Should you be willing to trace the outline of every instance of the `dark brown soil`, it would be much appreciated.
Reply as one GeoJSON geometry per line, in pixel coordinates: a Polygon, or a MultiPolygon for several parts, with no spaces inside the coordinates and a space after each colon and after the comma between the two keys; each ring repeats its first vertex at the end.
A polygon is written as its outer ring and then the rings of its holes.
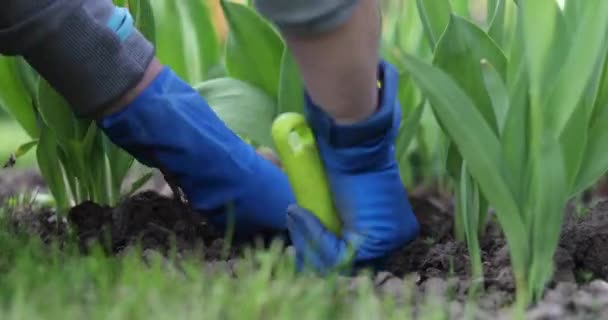
{"type": "MultiPolygon", "coordinates": [[[[113,209],[88,202],[77,206],[70,211],[67,221],[57,218],[50,210],[34,213],[25,209],[11,215],[9,221],[13,228],[40,236],[46,241],[66,238],[70,230],[84,252],[93,244],[101,243],[109,253],[118,254],[136,245],[165,254],[174,247],[178,252],[203,254],[206,263],[230,273],[230,264],[221,261],[233,261],[240,258],[238,245],[225,254],[223,233],[213,229],[200,214],[193,212],[181,202],[153,191],[141,192],[113,209]]],[[[387,270],[374,276],[378,292],[400,298],[404,297],[404,281],[411,281],[419,298],[431,293],[440,294],[450,312],[450,319],[462,318],[469,282],[469,259],[466,246],[454,240],[452,234],[452,217],[449,203],[441,203],[429,197],[415,196],[411,200],[422,226],[420,238],[393,255],[387,270]]],[[[567,211],[562,236],[556,258],[556,269],[554,279],[544,299],[529,310],[529,319],[598,319],[608,314],[608,284],[602,280],[608,280],[608,201],[597,204],[580,219],[571,208],[567,211]]],[[[490,219],[481,242],[484,271],[484,292],[478,301],[479,319],[501,318],[503,311],[513,300],[514,286],[509,261],[508,248],[498,226],[490,219]]],[[[8,189],[4,179],[0,179],[0,191],[8,189]]],[[[344,278],[352,286],[356,286],[356,278],[344,278]]]]}

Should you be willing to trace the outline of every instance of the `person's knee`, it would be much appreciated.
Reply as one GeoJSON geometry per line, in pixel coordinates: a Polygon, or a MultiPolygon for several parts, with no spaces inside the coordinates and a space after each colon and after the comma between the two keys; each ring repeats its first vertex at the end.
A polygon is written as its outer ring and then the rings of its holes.
{"type": "Polygon", "coordinates": [[[354,9],[360,0],[254,0],[254,4],[260,13],[284,32],[295,34],[314,34],[331,30],[335,28],[347,20],[351,16],[354,9]]]}

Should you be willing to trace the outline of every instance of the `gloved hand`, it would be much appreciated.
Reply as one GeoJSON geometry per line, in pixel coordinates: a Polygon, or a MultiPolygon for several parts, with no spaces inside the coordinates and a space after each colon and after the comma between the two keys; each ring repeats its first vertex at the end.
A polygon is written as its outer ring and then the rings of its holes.
{"type": "Polygon", "coordinates": [[[382,85],[379,110],[372,117],[360,123],[349,126],[337,125],[319,108],[308,97],[306,106],[307,118],[316,137],[320,155],[323,160],[338,213],[343,223],[342,234],[336,235],[326,229],[312,213],[297,206],[291,206],[288,211],[287,226],[295,248],[298,268],[310,267],[317,272],[324,273],[338,267],[377,267],[395,250],[413,240],[419,232],[419,226],[410,206],[405,189],[401,181],[394,153],[394,145],[401,118],[401,111],[397,98],[397,84],[398,74],[388,63],[381,61],[379,68],[382,85]]]}
{"type": "Polygon", "coordinates": [[[187,196],[193,208],[201,212],[210,214],[209,218],[221,227],[225,227],[232,219],[238,236],[246,236],[263,232],[279,233],[286,229],[286,208],[295,201],[287,176],[270,161],[265,159],[227,127],[198,93],[168,68],[164,68],[154,81],[129,105],[124,110],[101,119],[99,125],[113,142],[125,149],[143,163],[170,173],[187,196]]]}

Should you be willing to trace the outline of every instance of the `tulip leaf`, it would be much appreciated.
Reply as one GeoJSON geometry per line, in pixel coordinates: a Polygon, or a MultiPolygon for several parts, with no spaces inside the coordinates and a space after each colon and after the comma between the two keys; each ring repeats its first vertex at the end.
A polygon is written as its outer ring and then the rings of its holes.
{"type": "Polygon", "coordinates": [[[500,142],[498,138],[477,107],[474,106],[473,102],[446,73],[421,61],[407,54],[405,58],[405,66],[425,95],[430,101],[435,113],[441,120],[447,133],[455,143],[467,164],[467,169],[479,185],[483,195],[496,209],[499,221],[505,232],[510,248],[514,271],[517,276],[525,274],[526,265],[527,239],[527,233],[521,218],[520,209],[504,177],[506,173],[500,142]]]}
{"type": "Polygon", "coordinates": [[[278,97],[278,105],[279,113],[294,112],[303,113],[304,105],[304,87],[296,61],[287,47],[284,51],[281,64],[280,79],[278,97]]]}
{"type": "Polygon", "coordinates": [[[417,0],[417,8],[423,25],[427,40],[432,50],[434,49],[445,30],[448,24],[452,10],[449,0],[417,0]]]}
{"type": "Polygon", "coordinates": [[[557,132],[561,132],[567,124],[569,119],[573,114],[587,88],[599,60],[605,56],[605,41],[608,29],[608,1],[603,1],[591,2],[583,8],[584,11],[573,40],[566,55],[566,59],[562,65],[556,66],[560,71],[553,87],[546,101],[546,110],[550,110],[551,117],[547,117],[546,121],[552,124],[557,132]]]}
{"type": "Polygon", "coordinates": [[[156,40],[156,35],[154,13],[151,5],[149,0],[129,0],[128,2],[129,8],[135,20],[135,24],[138,30],[152,43],[157,47],[156,40]]]}
{"type": "Polygon", "coordinates": [[[194,87],[205,99],[221,120],[225,122],[227,126],[238,134],[259,144],[269,147],[274,146],[271,134],[272,123],[276,115],[276,103],[272,98],[256,87],[241,80],[229,78],[221,78],[206,81],[194,87]]]}
{"type": "Polygon", "coordinates": [[[502,134],[506,119],[509,106],[509,93],[503,78],[489,61],[484,59],[481,62],[482,73],[485,87],[491,101],[497,124],[499,133],[502,134]]]}
{"type": "Polygon", "coordinates": [[[39,95],[37,99],[39,104],[38,107],[41,117],[49,130],[53,131],[58,142],[61,146],[66,147],[70,140],[77,138],[77,125],[73,113],[65,99],[53,89],[46,80],[40,78],[38,90],[39,95]]]}
{"type": "Polygon", "coordinates": [[[406,158],[409,147],[417,132],[420,125],[420,121],[427,101],[423,101],[408,115],[402,121],[396,141],[395,146],[395,153],[398,160],[399,164],[404,164],[407,160],[406,158]]]}
{"type": "Polygon", "coordinates": [[[54,132],[44,125],[42,125],[40,137],[37,148],[37,160],[39,169],[55,200],[59,211],[67,210],[70,204],[58,154],[57,140],[54,132]]]}
{"type": "Polygon", "coordinates": [[[437,45],[434,60],[434,64],[450,75],[473,101],[475,105],[495,132],[498,132],[498,127],[490,96],[485,88],[484,78],[482,72],[481,61],[487,61],[492,64],[502,79],[506,79],[506,71],[507,61],[502,52],[482,29],[463,18],[452,15],[444,36],[437,45]]]}
{"type": "Polygon", "coordinates": [[[491,19],[488,30],[489,35],[496,43],[502,47],[504,45],[505,27],[506,5],[506,0],[489,0],[488,3],[488,14],[491,19]]]}
{"type": "Polygon", "coordinates": [[[228,76],[239,79],[259,88],[274,100],[278,98],[280,71],[284,45],[280,36],[267,21],[252,9],[244,5],[225,0],[221,0],[222,7],[230,28],[226,45],[225,60],[228,76]]]}
{"type": "Polygon", "coordinates": [[[17,58],[11,57],[0,56],[0,89],[0,105],[4,108],[14,117],[30,138],[34,139],[38,138],[39,130],[37,126],[35,109],[33,105],[32,97],[28,93],[27,88],[19,78],[16,62],[17,58]]]}
{"type": "Polygon", "coordinates": [[[214,25],[211,19],[211,15],[206,2],[197,0],[155,0],[150,2],[154,16],[157,55],[162,63],[171,67],[174,72],[189,83],[194,84],[206,80],[209,72],[218,62],[220,53],[214,25]]]}

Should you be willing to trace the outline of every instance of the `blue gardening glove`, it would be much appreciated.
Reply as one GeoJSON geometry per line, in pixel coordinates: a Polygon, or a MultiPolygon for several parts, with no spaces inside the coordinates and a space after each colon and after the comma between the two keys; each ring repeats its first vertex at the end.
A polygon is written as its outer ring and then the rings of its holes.
{"type": "Polygon", "coordinates": [[[234,220],[237,235],[246,236],[263,232],[283,232],[286,227],[286,208],[295,201],[286,175],[273,164],[259,155],[254,148],[243,141],[227,127],[198,93],[169,69],[165,67],[154,81],[129,105],[121,111],[106,117],[98,123],[113,142],[126,150],[144,164],[158,168],[171,175],[183,190],[193,208],[202,212],[217,211],[209,219],[224,228],[228,221],[234,220]]]}
{"type": "Polygon", "coordinates": [[[295,248],[298,268],[311,267],[317,272],[324,273],[340,266],[369,267],[377,267],[395,250],[413,240],[419,232],[419,226],[408,200],[405,188],[401,181],[394,153],[394,145],[401,119],[401,111],[397,98],[397,86],[398,74],[388,63],[381,61],[379,68],[382,85],[380,97],[380,106],[377,112],[370,118],[361,123],[349,126],[341,126],[336,124],[307,97],[306,111],[308,121],[316,137],[320,155],[323,160],[338,213],[343,223],[342,234],[336,235],[326,229],[315,216],[306,210],[297,206],[291,206],[288,211],[288,231],[295,248]]]}

